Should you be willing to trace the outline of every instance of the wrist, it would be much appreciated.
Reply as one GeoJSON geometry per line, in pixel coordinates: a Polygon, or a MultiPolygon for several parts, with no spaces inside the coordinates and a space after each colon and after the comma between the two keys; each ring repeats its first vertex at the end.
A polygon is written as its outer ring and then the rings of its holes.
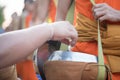
{"type": "Polygon", "coordinates": [[[49,26],[50,32],[49,39],[47,40],[53,40],[54,36],[54,30],[53,23],[48,24],[51,26],[49,26]]]}

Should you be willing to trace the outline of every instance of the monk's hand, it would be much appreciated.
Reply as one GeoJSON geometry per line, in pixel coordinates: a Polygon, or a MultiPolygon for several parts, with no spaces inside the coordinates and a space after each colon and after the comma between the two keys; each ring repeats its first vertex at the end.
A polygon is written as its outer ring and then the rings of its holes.
{"type": "Polygon", "coordinates": [[[75,45],[76,42],[78,38],[78,34],[76,30],[72,24],[71,24],[67,21],[59,21],[57,22],[51,23],[51,24],[53,28],[53,33],[54,31],[52,38],[52,40],[58,40],[64,43],[69,45],[70,43],[71,46],[75,45]],[[68,40],[72,39],[71,40],[71,41],[68,40]]]}
{"type": "Polygon", "coordinates": [[[95,4],[92,9],[94,14],[95,19],[99,19],[101,22],[104,21],[116,22],[120,22],[120,11],[117,10],[113,8],[107,4],[106,3],[102,3],[100,4],[95,4]]]}

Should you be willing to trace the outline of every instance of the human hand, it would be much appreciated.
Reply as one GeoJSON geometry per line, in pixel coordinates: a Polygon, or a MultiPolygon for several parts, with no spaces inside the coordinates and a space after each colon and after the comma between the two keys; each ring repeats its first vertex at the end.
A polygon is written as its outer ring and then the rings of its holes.
{"type": "Polygon", "coordinates": [[[78,37],[77,31],[75,29],[73,25],[72,25],[67,21],[59,21],[57,22],[51,23],[51,25],[53,28],[53,33],[52,40],[58,40],[66,44],[69,44],[73,46],[76,42],[78,37]],[[70,40],[71,38],[71,42],[70,40]]]}
{"type": "Polygon", "coordinates": [[[117,10],[111,7],[107,4],[106,3],[102,3],[100,4],[95,4],[92,10],[93,10],[95,19],[99,19],[101,22],[104,21],[116,22],[120,22],[120,11],[117,10]]]}

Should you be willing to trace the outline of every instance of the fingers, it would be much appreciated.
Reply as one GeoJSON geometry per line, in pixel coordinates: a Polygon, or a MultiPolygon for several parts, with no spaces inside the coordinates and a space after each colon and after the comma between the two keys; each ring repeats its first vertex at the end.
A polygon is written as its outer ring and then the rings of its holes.
{"type": "MultiPolygon", "coordinates": [[[[72,29],[68,29],[67,35],[66,38],[65,38],[60,41],[68,45],[74,46],[77,41],[78,37],[77,31],[76,31],[74,27],[70,28],[72,29]]],[[[70,27],[70,26],[69,25],[69,27],[70,27]]]]}
{"type": "Polygon", "coordinates": [[[74,46],[78,38],[78,34],[74,26],[72,25],[68,22],[69,26],[68,31],[69,29],[68,34],[71,34],[67,37],[69,38],[65,38],[68,40],[63,40],[67,43],[70,43],[67,45],[71,44],[69,45],[74,46]]]}
{"type": "Polygon", "coordinates": [[[93,8],[99,8],[107,6],[106,7],[109,5],[105,3],[99,3],[101,4],[95,4],[93,8]]]}
{"type": "Polygon", "coordinates": [[[77,41],[78,37],[74,37],[73,39],[72,37],[72,40],[70,44],[72,45],[70,46],[74,46],[77,41]]]}
{"type": "Polygon", "coordinates": [[[75,40],[75,38],[72,39],[72,37],[70,42],[68,39],[62,39],[61,42],[66,44],[69,45],[74,46],[77,41],[77,36],[75,40]]]}
{"type": "Polygon", "coordinates": [[[103,16],[99,18],[100,22],[105,21],[107,18],[107,16],[103,16]]]}
{"type": "Polygon", "coordinates": [[[73,46],[74,46],[78,39],[78,34],[76,30],[74,34],[72,34],[71,39],[72,39],[71,44],[73,46]]]}
{"type": "Polygon", "coordinates": [[[64,43],[69,44],[67,45],[71,44],[71,46],[73,46],[77,40],[78,36],[77,32],[73,25],[71,24],[67,21],[58,21],[60,22],[56,22],[51,25],[54,27],[54,36],[53,34],[54,38],[53,36],[52,40],[58,40],[63,42],[64,43]],[[72,41],[69,41],[70,38],[72,41]],[[53,24],[54,24],[54,25],[53,26],[53,24]]]}
{"type": "Polygon", "coordinates": [[[100,7],[102,8],[97,8],[93,9],[93,14],[96,20],[100,17],[106,14],[106,9],[105,11],[104,7],[100,7]]]}
{"type": "Polygon", "coordinates": [[[75,30],[71,31],[70,31],[66,34],[70,34],[67,36],[68,37],[63,39],[60,41],[68,45],[74,46],[77,41],[78,37],[77,31],[75,30]]]}
{"type": "Polygon", "coordinates": [[[103,3],[99,4],[94,5],[93,9],[92,7],[94,17],[96,18],[94,19],[99,19],[101,22],[107,19],[107,16],[109,12],[109,8],[110,8],[106,3],[103,3]]]}
{"type": "Polygon", "coordinates": [[[71,34],[69,37],[71,40],[69,44],[72,46],[74,46],[78,39],[78,34],[76,30],[75,29],[74,27],[73,31],[68,32],[71,34]]]}
{"type": "Polygon", "coordinates": [[[72,40],[70,42],[71,46],[74,46],[78,38],[78,34],[74,26],[71,26],[71,30],[69,32],[71,35],[68,37],[72,40]]]}
{"type": "Polygon", "coordinates": [[[64,39],[60,41],[63,43],[69,45],[70,43],[68,39],[64,39]]]}

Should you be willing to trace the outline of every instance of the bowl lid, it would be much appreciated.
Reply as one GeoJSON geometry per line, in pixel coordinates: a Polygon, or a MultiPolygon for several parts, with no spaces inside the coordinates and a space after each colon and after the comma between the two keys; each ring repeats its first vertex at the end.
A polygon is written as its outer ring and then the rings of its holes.
{"type": "Polygon", "coordinates": [[[79,52],[65,51],[56,51],[52,53],[49,58],[48,61],[59,61],[57,60],[62,61],[70,61],[83,62],[97,62],[97,57],[93,55],[85,53],[79,52]]]}

